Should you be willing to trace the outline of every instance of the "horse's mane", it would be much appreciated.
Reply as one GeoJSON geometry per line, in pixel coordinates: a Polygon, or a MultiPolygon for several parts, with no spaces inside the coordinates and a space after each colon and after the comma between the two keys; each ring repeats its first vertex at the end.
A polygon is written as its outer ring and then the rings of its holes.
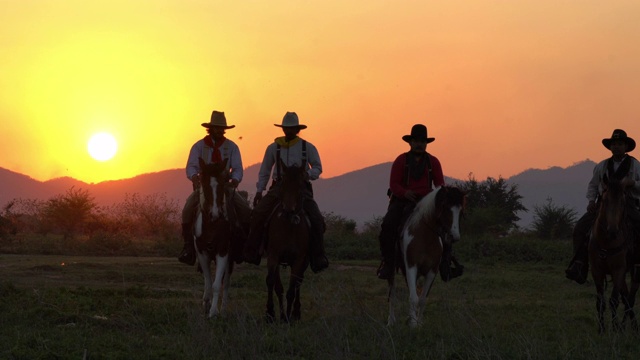
{"type": "Polygon", "coordinates": [[[432,191],[420,200],[412,212],[406,223],[406,227],[415,227],[423,219],[432,217],[434,215],[436,208],[436,198],[437,194],[443,187],[438,187],[432,191]]]}

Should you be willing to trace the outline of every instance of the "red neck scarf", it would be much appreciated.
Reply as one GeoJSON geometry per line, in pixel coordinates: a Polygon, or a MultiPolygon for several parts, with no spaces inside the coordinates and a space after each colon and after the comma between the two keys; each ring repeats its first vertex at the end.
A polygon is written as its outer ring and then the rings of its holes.
{"type": "Polygon", "coordinates": [[[211,161],[214,163],[218,163],[222,162],[222,160],[221,153],[219,149],[225,141],[227,139],[224,137],[219,141],[215,143],[213,141],[210,135],[208,135],[203,138],[205,144],[213,149],[212,157],[211,161]]]}

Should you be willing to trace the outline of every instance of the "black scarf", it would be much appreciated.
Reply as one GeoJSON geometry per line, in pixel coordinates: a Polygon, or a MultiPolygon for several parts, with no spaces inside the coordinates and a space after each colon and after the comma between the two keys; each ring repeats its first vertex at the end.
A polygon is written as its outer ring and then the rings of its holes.
{"type": "Polygon", "coordinates": [[[614,162],[613,157],[608,160],[607,167],[607,172],[610,179],[619,181],[629,174],[631,163],[631,157],[627,155],[623,160],[616,171],[614,171],[614,162]]]}
{"type": "Polygon", "coordinates": [[[419,160],[415,154],[410,151],[407,153],[406,160],[408,167],[409,171],[409,175],[413,180],[418,180],[424,176],[425,171],[427,164],[428,155],[425,152],[419,160]]]}

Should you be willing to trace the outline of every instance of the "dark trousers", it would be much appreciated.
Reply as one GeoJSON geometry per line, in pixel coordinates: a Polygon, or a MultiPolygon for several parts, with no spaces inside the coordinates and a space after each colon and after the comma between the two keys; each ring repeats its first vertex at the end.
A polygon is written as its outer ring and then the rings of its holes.
{"type": "Polygon", "coordinates": [[[379,236],[380,250],[384,263],[394,263],[395,250],[397,242],[401,234],[401,228],[408,217],[413,210],[416,204],[408,200],[402,199],[392,196],[390,200],[386,214],[383,219],[379,236]]]}

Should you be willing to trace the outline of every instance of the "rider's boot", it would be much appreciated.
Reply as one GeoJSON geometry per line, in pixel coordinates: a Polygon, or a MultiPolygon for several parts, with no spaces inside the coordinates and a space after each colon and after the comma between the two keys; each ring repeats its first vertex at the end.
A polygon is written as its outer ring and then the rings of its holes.
{"type": "Polygon", "coordinates": [[[311,269],[315,274],[327,268],[329,264],[324,250],[324,246],[322,230],[318,231],[313,231],[310,237],[311,242],[310,247],[310,265],[311,269]]]}
{"type": "Polygon", "coordinates": [[[443,243],[443,251],[439,268],[440,275],[442,280],[446,282],[462,275],[464,270],[464,266],[463,266],[457,261],[453,255],[452,250],[452,244],[443,243]],[[453,264],[456,266],[454,267],[450,266],[453,264]]]}
{"type": "Polygon", "coordinates": [[[391,279],[394,275],[395,271],[393,258],[385,254],[382,259],[380,264],[377,270],[377,277],[380,279],[387,280],[391,279]]]}
{"type": "Polygon", "coordinates": [[[263,230],[261,224],[252,223],[249,232],[247,240],[244,245],[243,254],[244,261],[256,265],[260,265],[262,255],[260,251],[262,239],[262,232],[263,230]]]}
{"type": "Polygon", "coordinates": [[[566,277],[571,280],[575,281],[579,284],[585,284],[588,274],[588,270],[589,266],[587,248],[586,244],[578,250],[571,261],[568,268],[565,271],[566,277]]]}
{"type": "Polygon", "coordinates": [[[182,235],[184,243],[183,249],[178,257],[179,261],[188,265],[192,266],[195,264],[196,258],[195,250],[193,233],[190,224],[182,224],[182,235]]]}

